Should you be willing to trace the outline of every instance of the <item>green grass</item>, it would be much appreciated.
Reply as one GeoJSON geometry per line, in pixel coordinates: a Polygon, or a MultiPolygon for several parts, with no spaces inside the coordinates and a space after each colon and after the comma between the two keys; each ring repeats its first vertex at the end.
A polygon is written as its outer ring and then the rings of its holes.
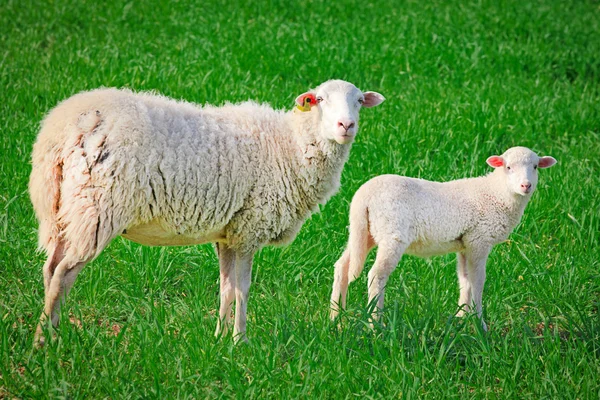
{"type": "Polygon", "coordinates": [[[400,397],[405,398],[600,398],[600,261],[600,7],[598,1],[518,0],[373,2],[343,1],[197,2],[109,2],[55,1],[40,2],[1,0],[0,13],[0,398],[249,397],[298,398],[400,397]],[[348,80],[365,90],[378,90],[388,98],[381,107],[363,111],[359,136],[343,175],[341,191],[305,224],[295,242],[287,248],[267,248],[257,253],[249,309],[249,344],[239,346],[213,337],[218,303],[218,266],[212,247],[146,248],[118,238],[81,273],[63,311],[57,339],[40,352],[32,349],[33,332],[43,305],[42,254],[36,252],[36,223],[26,189],[31,148],[43,115],[61,100],[80,91],[106,85],[153,91],[203,104],[256,99],[289,109],[295,96],[331,77],[348,80]],[[454,255],[427,260],[405,257],[391,278],[386,293],[385,325],[367,329],[366,274],[350,287],[349,312],[342,314],[340,330],[327,320],[333,265],[346,243],[348,206],[355,189],[372,176],[391,173],[443,180],[486,173],[485,157],[502,152],[515,144],[558,158],[558,166],[540,172],[540,183],[522,221],[507,243],[499,244],[490,255],[483,309],[491,331],[483,335],[474,317],[452,319],[458,297],[454,255]]]}

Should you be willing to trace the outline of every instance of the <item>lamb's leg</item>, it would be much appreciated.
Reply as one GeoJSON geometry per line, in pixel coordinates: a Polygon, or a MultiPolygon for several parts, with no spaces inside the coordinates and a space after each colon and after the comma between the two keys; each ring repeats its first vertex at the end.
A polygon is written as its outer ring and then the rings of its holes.
{"type": "Polygon", "coordinates": [[[232,305],[235,298],[235,260],[236,262],[235,252],[222,243],[218,243],[217,247],[220,269],[220,308],[215,335],[217,337],[220,335],[226,336],[231,319],[232,309],[232,305]]]}
{"type": "Polygon", "coordinates": [[[487,331],[487,326],[482,317],[482,297],[486,276],[486,262],[491,248],[485,247],[487,248],[481,248],[471,249],[466,252],[468,277],[471,287],[471,291],[473,303],[478,316],[481,321],[484,332],[487,331]]]}
{"type": "Polygon", "coordinates": [[[247,307],[249,291],[251,280],[252,260],[253,254],[242,254],[236,253],[235,266],[235,290],[236,304],[234,328],[233,334],[235,343],[241,341],[239,340],[247,341],[246,332],[247,307]]]}
{"type": "Polygon", "coordinates": [[[331,309],[330,316],[332,320],[336,318],[340,309],[342,310],[346,308],[346,300],[348,285],[348,272],[350,260],[350,250],[347,248],[335,265],[334,280],[330,304],[331,309]],[[341,296],[341,302],[339,301],[341,296]]]}
{"type": "Polygon", "coordinates": [[[471,284],[468,277],[467,261],[466,257],[464,253],[457,253],[457,273],[460,293],[459,298],[458,305],[460,308],[456,315],[461,318],[465,313],[469,311],[472,302],[471,289],[471,284]]]}
{"type": "Polygon", "coordinates": [[[42,335],[44,325],[49,317],[53,327],[57,327],[59,320],[60,302],[64,300],[71,289],[76,277],[88,260],[83,260],[66,254],[56,266],[48,284],[45,296],[45,304],[44,311],[40,318],[40,322],[37,328],[34,343],[40,346],[44,346],[45,339],[42,335]]]}
{"type": "MultiPolygon", "coordinates": [[[[369,304],[377,297],[377,307],[379,311],[383,310],[385,289],[389,276],[395,269],[408,245],[397,240],[389,239],[379,244],[375,262],[368,275],[368,290],[369,304]]],[[[374,311],[373,319],[377,319],[377,313],[374,311]]]]}

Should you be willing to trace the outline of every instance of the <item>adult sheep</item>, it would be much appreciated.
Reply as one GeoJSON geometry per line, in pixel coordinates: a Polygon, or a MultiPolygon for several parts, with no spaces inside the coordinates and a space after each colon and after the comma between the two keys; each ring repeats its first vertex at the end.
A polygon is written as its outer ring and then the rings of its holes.
{"type": "Polygon", "coordinates": [[[509,235],[519,222],[537,184],[537,168],[549,168],[557,162],[550,156],[540,157],[525,147],[515,147],[507,150],[502,156],[490,156],[486,162],[496,170],[483,177],[463,179],[441,183],[394,175],[382,175],[369,180],[356,193],[350,205],[350,234],[347,248],[336,264],[331,301],[331,319],[336,318],[339,308],[345,308],[348,284],[359,276],[363,268],[368,251],[378,245],[376,260],[368,275],[368,302],[376,301],[378,309],[383,309],[385,288],[390,274],[394,271],[404,253],[424,257],[454,252],[458,255],[457,272],[460,290],[458,316],[462,315],[473,303],[484,330],[488,328],[482,318],[482,296],[486,273],[486,261],[493,246],[507,239],[509,235]]]}
{"type": "Polygon", "coordinates": [[[234,339],[245,339],[247,306],[253,254],[264,245],[289,243],[296,235],[305,219],[338,190],[342,170],[358,128],[359,109],[379,105],[385,98],[376,92],[362,92],[349,82],[331,80],[297,97],[298,108],[288,112],[251,102],[218,107],[197,105],[147,93],[135,93],[129,90],[101,89],[78,94],[59,104],[44,120],[33,150],[29,191],[39,224],[39,244],[48,254],[44,267],[45,304],[34,342],[44,345],[43,326],[49,316],[54,327],[58,324],[60,302],[68,293],[81,269],[119,235],[145,245],[194,245],[211,242],[216,244],[220,267],[220,310],[216,335],[227,333],[234,297],[236,301],[234,339]]]}

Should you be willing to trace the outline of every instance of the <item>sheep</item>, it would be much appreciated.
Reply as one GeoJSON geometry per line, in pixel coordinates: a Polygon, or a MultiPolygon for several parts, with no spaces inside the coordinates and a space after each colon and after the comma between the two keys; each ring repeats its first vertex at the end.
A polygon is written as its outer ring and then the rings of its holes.
{"type": "MultiPolygon", "coordinates": [[[[484,331],[488,329],[482,317],[482,295],[486,273],[486,261],[493,246],[507,239],[509,235],[519,222],[537,184],[537,168],[549,168],[557,162],[551,156],[539,157],[526,147],[512,147],[501,156],[490,156],[486,162],[496,170],[486,176],[456,180],[442,183],[394,175],[381,175],[370,180],[361,186],[354,196],[350,208],[349,238],[347,247],[335,265],[334,281],[331,299],[331,320],[336,318],[340,308],[345,309],[348,284],[357,278],[363,269],[367,254],[373,247],[378,246],[376,260],[368,275],[368,303],[376,302],[376,309],[383,310],[385,287],[389,276],[395,269],[403,254],[427,257],[457,252],[457,273],[460,292],[458,317],[468,312],[473,302],[484,331]]],[[[372,318],[379,317],[375,311],[372,318]]]]}
{"type": "Polygon", "coordinates": [[[215,243],[220,265],[220,309],[215,336],[227,334],[234,298],[236,305],[233,335],[235,341],[246,340],[246,315],[253,254],[263,246],[287,244],[293,240],[305,220],[338,190],[342,171],[358,128],[359,110],[363,107],[375,107],[385,99],[377,92],[362,92],[352,84],[341,80],[330,80],[296,98],[297,107],[287,112],[253,102],[203,107],[149,93],[135,93],[129,90],[101,89],[80,93],[59,104],[45,118],[33,150],[29,191],[39,224],[39,245],[49,256],[43,267],[45,303],[34,341],[39,346],[44,345],[43,328],[49,318],[54,328],[58,325],[60,303],[68,294],[79,272],[118,235],[141,244],[155,246],[193,245],[215,243]]]}

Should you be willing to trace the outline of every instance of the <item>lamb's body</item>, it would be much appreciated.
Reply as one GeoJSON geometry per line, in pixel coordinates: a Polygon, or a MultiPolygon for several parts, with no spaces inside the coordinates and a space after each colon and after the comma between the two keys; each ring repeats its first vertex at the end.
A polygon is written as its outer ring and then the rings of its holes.
{"type": "Polygon", "coordinates": [[[201,107],[151,94],[112,89],[104,89],[78,94],[58,105],[46,118],[34,147],[30,191],[33,205],[40,223],[39,242],[49,256],[44,268],[46,304],[42,320],[51,315],[53,324],[58,322],[58,299],[68,293],[80,269],[100,253],[113,238],[119,235],[146,245],[185,245],[217,242],[221,268],[221,321],[229,321],[233,297],[238,298],[234,334],[243,335],[253,252],[265,245],[292,241],[307,216],[337,191],[342,170],[349,153],[351,139],[355,133],[360,100],[367,106],[378,105],[384,98],[375,92],[362,92],[345,81],[329,81],[318,88],[319,93],[332,99],[328,108],[314,103],[308,112],[280,111],[251,102],[234,105],[201,107]],[[353,128],[342,129],[326,119],[353,120],[353,128]]]}
{"type": "Polygon", "coordinates": [[[475,244],[479,245],[486,244],[491,246],[505,240],[518,223],[523,213],[525,204],[516,204],[506,199],[502,199],[502,193],[494,189],[493,175],[441,183],[394,175],[384,175],[372,179],[363,185],[356,194],[357,205],[352,207],[366,208],[369,215],[369,221],[378,221],[370,226],[370,234],[378,243],[389,237],[410,244],[404,254],[427,257],[455,252],[461,252],[475,244]]]}
{"type": "Polygon", "coordinates": [[[361,273],[369,249],[379,246],[375,263],[369,274],[369,301],[376,299],[378,308],[383,309],[384,292],[387,281],[403,254],[427,257],[455,252],[458,256],[457,271],[460,289],[459,305],[465,307],[459,311],[459,315],[463,314],[473,302],[480,318],[482,311],[482,293],[485,280],[485,265],[491,248],[506,239],[519,222],[537,182],[537,167],[543,168],[554,164],[555,160],[550,157],[540,158],[528,149],[518,147],[510,149],[501,157],[491,157],[487,162],[498,169],[483,177],[463,179],[442,183],[394,175],[379,176],[368,181],[356,193],[350,206],[350,236],[347,248],[335,266],[335,276],[331,301],[333,319],[337,315],[338,307],[345,308],[348,284],[361,273]],[[492,164],[489,160],[496,158],[498,164],[492,164]],[[497,167],[512,164],[504,169],[497,167]]]}

